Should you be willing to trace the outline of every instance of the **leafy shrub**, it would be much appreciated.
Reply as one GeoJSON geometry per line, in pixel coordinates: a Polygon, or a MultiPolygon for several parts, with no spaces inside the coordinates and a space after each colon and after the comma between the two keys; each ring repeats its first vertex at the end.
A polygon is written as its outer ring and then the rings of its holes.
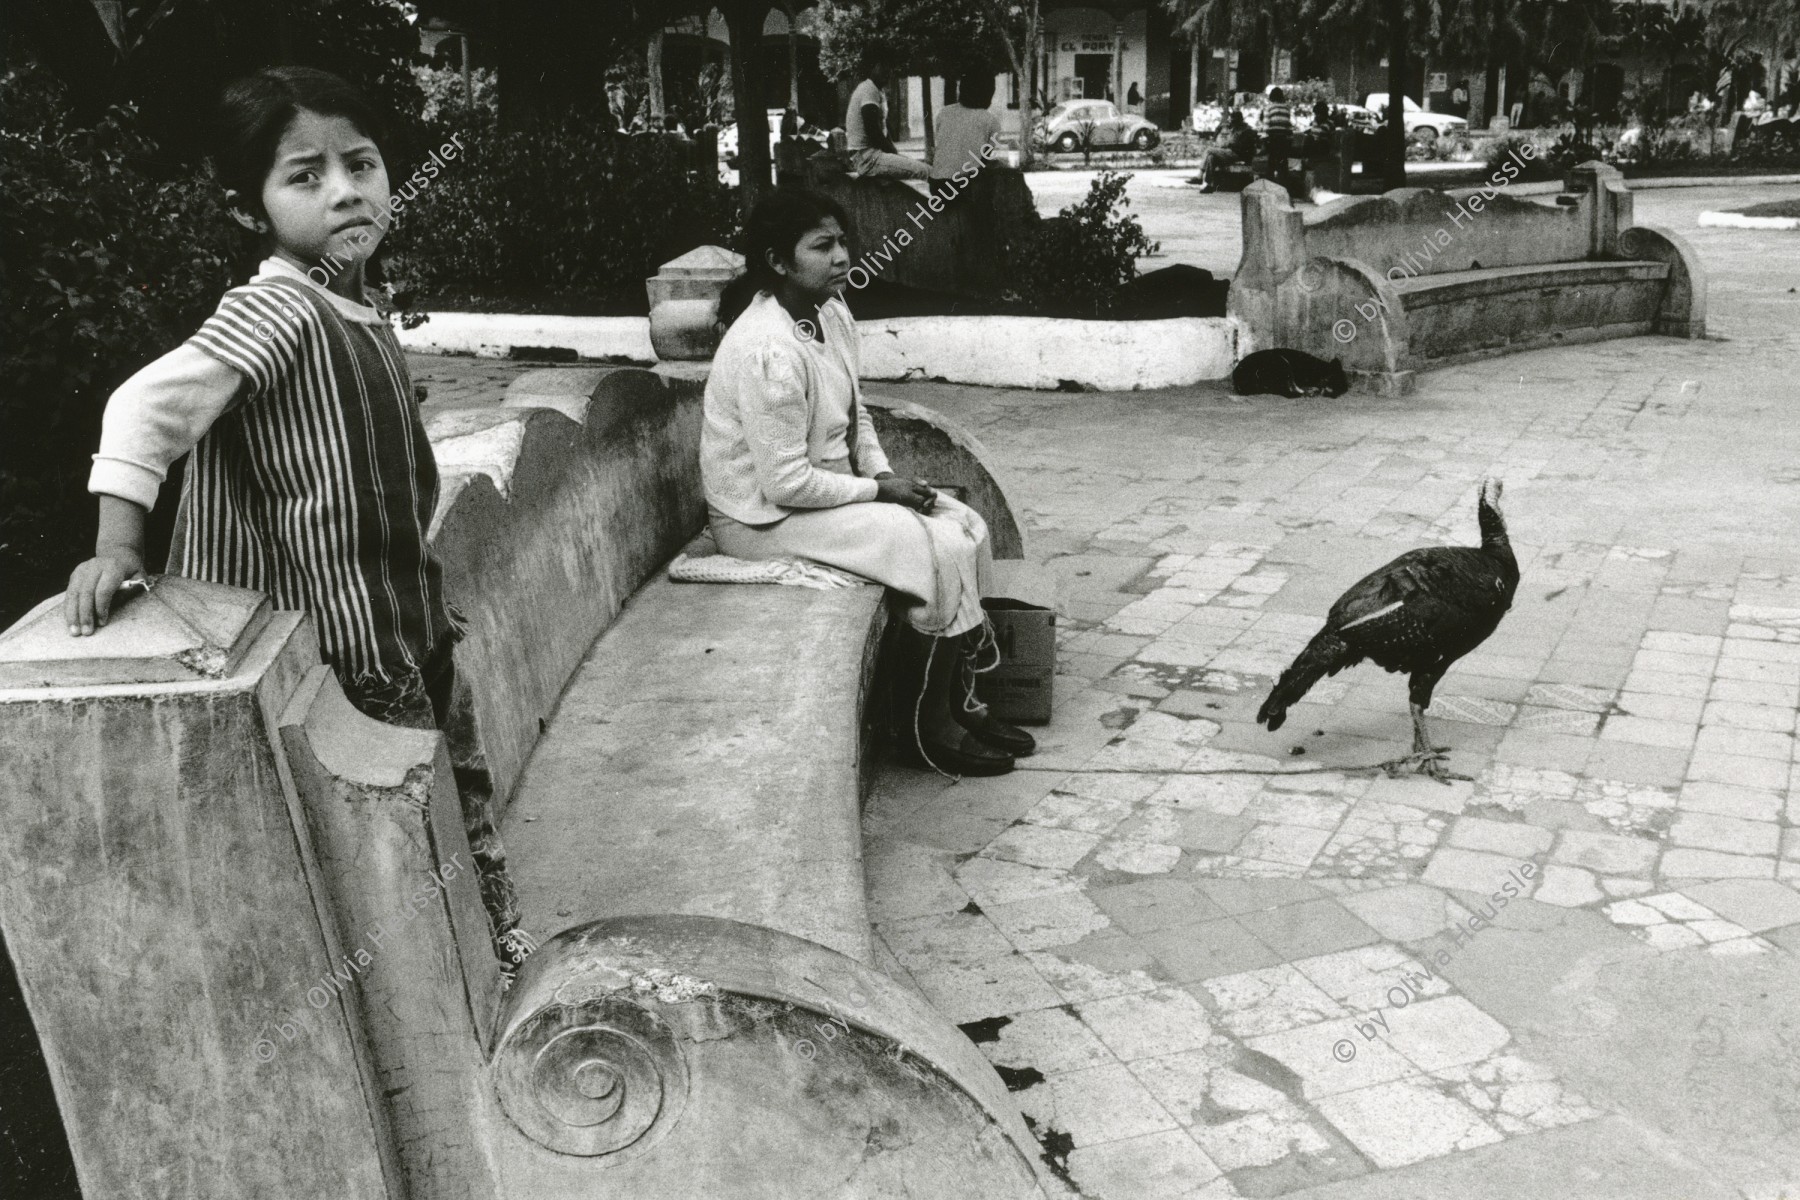
{"type": "Polygon", "coordinates": [[[1549,147],[1545,155],[1554,174],[1560,176],[1581,163],[1599,160],[1603,152],[1595,145],[1570,133],[1564,133],[1549,147]]]}
{"type": "Polygon", "coordinates": [[[1136,276],[1136,258],[1156,251],[1159,244],[1148,239],[1137,218],[1121,211],[1130,204],[1124,193],[1131,175],[1105,170],[1093,182],[1085,200],[1063,209],[1057,218],[1042,222],[1034,239],[1022,248],[1015,269],[1013,298],[1040,315],[1104,319],[1118,310],[1121,290],[1136,276]]]}
{"type": "MultiPolygon", "coordinates": [[[[717,185],[709,164],[697,164],[693,148],[660,135],[630,135],[601,130],[578,114],[527,133],[500,132],[491,122],[474,122],[461,131],[462,149],[456,161],[407,202],[385,248],[387,277],[407,292],[457,296],[473,291],[494,296],[600,298],[635,312],[647,311],[642,281],[666,261],[702,243],[728,244],[734,230],[733,198],[717,185]]],[[[437,134],[448,141],[451,127],[439,124],[437,134]]]]}
{"type": "Polygon", "coordinates": [[[453,67],[426,67],[414,68],[414,76],[424,97],[422,119],[429,125],[461,129],[479,120],[492,121],[498,117],[498,73],[488,68],[472,68],[466,91],[462,71],[453,67]]]}
{"type": "MultiPolygon", "coordinates": [[[[1531,138],[1514,135],[1508,135],[1493,140],[1487,146],[1484,158],[1489,177],[1518,150],[1535,144],[1531,138]]],[[[1523,182],[1530,182],[1550,180],[1558,177],[1558,170],[1548,162],[1546,153],[1540,148],[1530,158],[1520,153],[1519,161],[1523,164],[1516,178],[1523,182]]]]}
{"type": "Polygon", "coordinates": [[[1328,103],[1338,103],[1336,84],[1328,80],[1310,79],[1280,85],[1284,88],[1287,101],[1296,109],[1310,109],[1315,102],[1322,100],[1328,103]]]}
{"type": "Polygon", "coordinates": [[[8,302],[0,308],[0,373],[7,385],[0,397],[0,588],[0,625],[60,586],[67,571],[92,543],[95,507],[85,487],[105,400],[123,379],[191,334],[233,281],[235,229],[221,208],[219,188],[207,172],[169,165],[141,132],[135,108],[114,108],[90,125],[73,119],[65,90],[42,69],[28,63],[0,75],[0,270],[8,302]]]}

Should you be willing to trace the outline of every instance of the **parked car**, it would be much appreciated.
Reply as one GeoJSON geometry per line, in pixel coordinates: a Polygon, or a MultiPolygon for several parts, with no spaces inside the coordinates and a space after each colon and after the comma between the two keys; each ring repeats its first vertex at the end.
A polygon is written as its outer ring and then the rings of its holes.
{"type": "Polygon", "coordinates": [[[1128,146],[1137,151],[1148,151],[1160,142],[1160,131],[1155,124],[1135,114],[1123,113],[1109,100],[1075,99],[1056,104],[1035,126],[1035,141],[1061,152],[1071,152],[1082,148],[1084,139],[1091,132],[1091,146],[1095,148],[1128,146]]]}
{"type": "MultiPolygon", "coordinates": [[[[1440,136],[1465,136],[1469,125],[1465,119],[1446,113],[1429,112],[1420,108],[1414,100],[1403,96],[1403,120],[1407,137],[1427,142],[1435,141],[1440,136]]],[[[1372,93],[1367,96],[1364,106],[1378,118],[1387,109],[1389,102],[1388,93],[1372,93]]]]}

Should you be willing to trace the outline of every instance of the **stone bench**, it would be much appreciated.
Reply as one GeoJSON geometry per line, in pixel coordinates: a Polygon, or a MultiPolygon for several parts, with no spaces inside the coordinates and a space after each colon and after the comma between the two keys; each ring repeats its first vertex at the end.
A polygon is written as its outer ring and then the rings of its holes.
{"type": "Polygon", "coordinates": [[[1287,346],[1327,359],[1340,358],[1361,385],[1392,394],[1410,391],[1417,369],[1521,349],[1650,333],[1690,338],[1705,336],[1705,278],[1698,258],[1678,234],[1632,223],[1632,198],[1616,168],[1593,162],[1575,170],[1583,189],[1544,206],[1510,196],[1497,188],[1445,192],[1402,188],[1380,196],[1341,199],[1311,211],[1296,209],[1278,187],[1258,182],[1243,193],[1243,255],[1229,294],[1228,310],[1250,327],[1256,349],[1287,346]]]}
{"type": "MultiPolygon", "coordinates": [[[[436,414],[428,423],[445,481],[433,538],[472,633],[458,648],[499,792],[514,798],[503,822],[529,928],[547,938],[509,993],[499,988],[447,758],[437,734],[382,726],[355,713],[318,657],[309,621],[243,591],[170,578],[72,649],[50,600],[0,639],[0,721],[6,738],[55,747],[26,761],[0,821],[0,909],[89,1195],[128,1195],[145,1161],[160,1164],[195,1198],[287,1194],[458,1197],[1038,1196],[1037,1148],[998,1076],[963,1034],[875,962],[861,872],[859,816],[866,702],[886,614],[880,590],[674,584],[659,569],[699,529],[699,382],[626,369],[524,377],[505,407],[436,414]],[[112,947],[123,929],[150,972],[120,972],[112,947]]],[[[1018,531],[975,444],[922,409],[870,405],[897,468],[956,483],[989,518],[1000,554],[1019,555],[1018,531]]]]}

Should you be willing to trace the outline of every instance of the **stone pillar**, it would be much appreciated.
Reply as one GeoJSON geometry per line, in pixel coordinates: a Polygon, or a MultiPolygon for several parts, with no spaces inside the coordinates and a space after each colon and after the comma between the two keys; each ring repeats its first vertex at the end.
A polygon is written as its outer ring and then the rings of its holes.
{"type": "Polygon", "coordinates": [[[1568,181],[1570,190],[1584,195],[1589,217],[1589,259],[1611,259],[1620,257],[1619,242],[1620,233],[1634,224],[1633,197],[1618,168],[1599,161],[1592,161],[1572,167],[1568,181]]]}
{"type": "Polygon", "coordinates": [[[404,1197],[384,1106],[359,1015],[327,981],[342,955],[327,892],[277,739],[277,718],[319,655],[315,635],[299,613],[277,613],[256,593],[169,576],[127,602],[90,638],[69,637],[55,596],[0,636],[0,860],[0,918],[49,1067],[84,1193],[92,1197],[234,1200],[259,1196],[404,1197]]]}
{"type": "Polygon", "coordinates": [[[650,332],[653,348],[661,361],[709,360],[718,347],[719,335],[716,328],[719,297],[727,284],[745,269],[742,256],[717,246],[700,246],[662,266],[657,274],[646,281],[650,308],[650,332]]]}

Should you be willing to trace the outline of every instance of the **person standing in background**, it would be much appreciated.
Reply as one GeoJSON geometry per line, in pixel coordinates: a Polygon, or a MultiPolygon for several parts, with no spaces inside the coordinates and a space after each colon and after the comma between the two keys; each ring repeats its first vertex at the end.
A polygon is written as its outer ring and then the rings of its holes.
{"type": "Polygon", "coordinates": [[[1127,106],[1129,112],[1140,112],[1142,105],[1142,96],[1137,82],[1133,81],[1129,86],[1127,94],[1127,106]]]}
{"type": "Polygon", "coordinates": [[[1293,131],[1292,111],[1283,88],[1275,87],[1269,91],[1268,100],[1263,110],[1262,129],[1266,151],[1272,173],[1278,175],[1283,174],[1291,148],[1293,131]]]}
{"type": "Polygon", "coordinates": [[[851,177],[928,178],[931,171],[926,163],[900,154],[887,134],[887,101],[883,90],[892,75],[892,53],[879,46],[871,49],[865,58],[865,78],[857,84],[850,97],[844,122],[851,177]]]}

